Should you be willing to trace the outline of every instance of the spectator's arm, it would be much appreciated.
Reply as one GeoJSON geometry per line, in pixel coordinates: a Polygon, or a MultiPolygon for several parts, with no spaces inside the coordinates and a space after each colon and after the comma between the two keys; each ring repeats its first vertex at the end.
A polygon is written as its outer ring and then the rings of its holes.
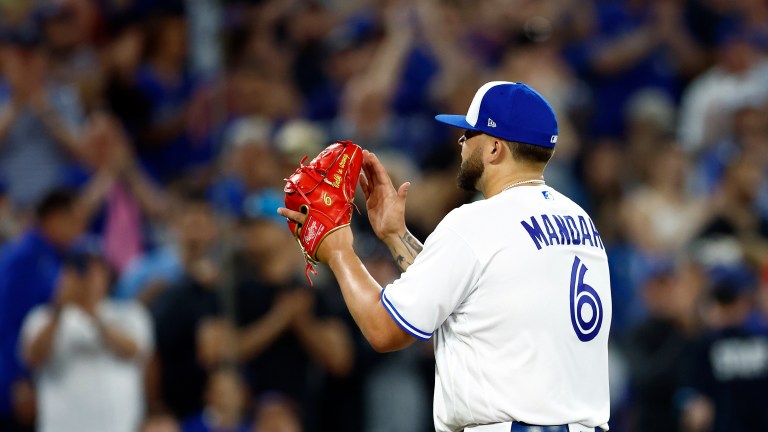
{"type": "Polygon", "coordinates": [[[667,45],[671,51],[671,57],[675,59],[677,63],[679,72],[685,76],[692,77],[703,71],[707,64],[708,56],[705,50],[698,44],[694,40],[686,31],[681,28],[677,28],[672,32],[667,40],[667,45]]]}
{"type": "Polygon", "coordinates": [[[60,307],[54,307],[51,312],[44,315],[35,316],[33,311],[30,318],[31,323],[25,323],[23,332],[28,339],[23,342],[22,357],[27,366],[35,370],[40,368],[46,364],[52,355],[55,341],[55,336],[59,327],[61,311],[60,307]],[[45,321],[40,328],[40,321],[45,321]],[[29,328],[27,327],[36,327],[40,330],[29,328]]]}
{"type": "Polygon", "coordinates": [[[155,299],[170,287],[168,282],[161,280],[150,280],[142,285],[138,291],[134,293],[138,302],[147,307],[153,303],[155,299]]]}
{"type": "Polygon", "coordinates": [[[632,67],[649,55],[652,51],[658,47],[659,41],[658,35],[650,27],[643,27],[623,36],[613,40],[607,41],[597,48],[592,57],[592,66],[595,71],[601,74],[608,75],[618,74],[632,67]]]}
{"type": "Polygon", "coordinates": [[[147,176],[138,165],[134,164],[125,171],[124,177],[135,196],[138,200],[141,207],[151,218],[158,219],[164,219],[168,215],[172,202],[172,197],[156,186],[147,176]]]}
{"type": "Polygon", "coordinates": [[[79,101],[73,96],[66,94],[62,97],[67,103],[66,109],[79,112],[62,113],[58,109],[64,109],[51,103],[50,96],[44,86],[41,86],[33,96],[30,102],[30,107],[36,114],[45,127],[62,148],[78,161],[87,161],[87,156],[85,147],[81,144],[81,140],[76,127],[81,121],[79,101]]]}
{"type": "Polygon", "coordinates": [[[123,359],[130,359],[145,360],[149,358],[153,350],[153,339],[151,318],[143,306],[133,301],[122,306],[124,313],[120,319],[119,326],[102,318],[98,314],[94,314],[94,320],[103,340],[111,351],[123,359]]]}
{"type": "Polygon", "coordinates": [[[445,18],[452,12],[449,5],[439,4],[437,0],[417,1],[417,9],[420,23],[423,29],[424,38],[440,65],[438,74],[432,82],[430,92],[439,100],[445,100],[467,81],[475,82],[478,71],[482,72],[482,68],[472,56],[460,49],[461,45],[457,31],[447,25],[445,18]]]}
{"type": "Polygon", "coordinates": [[[144,128],[140,135],[139,145],[148,148],[159,148],[169,143],[174,138],[186,130],[187,123],[187,107],[185,106],[178,111],[175,115],[161,123],[151,124],[144,128]]]}
{"type": "Polygon", "coordinates": [[[97,316],[94,316],[94,321],[99,331],[106,346],[115,354],[121,358],[125,359],[129,359],[137,356],[140,352],[139,346],[135,339],[127,333],[112,324],[105,321],[97,316]]]}
{"type": "Polygon", "coordinates": [[[237,358],[241,360],[246,360],[257,356],[272,344],[291,324],[293,319],[295,306],[290,295],[283,295],[276,300],[271,309],[264,317],[256,321],[240,331],[237,338],[237,358]]]}
{"type": "Polygon", "coordinates": [[[115,177],[113,173],[105,169],[100,169],[94,174],[86,185],[79,197],[77,203],[78,210],[83,221],[88,222],[93,216],[104,202],[106,196],[115,184],[115,177]]]}
{"type": "Polygon", "coordinates": [[[37,369],[45,365],[50,359],[54,353],[57,331],[62,318],[62,311],[65,306],[76,302],[79,294],[78,280],[75,272],[71,269],[64,267],[60,273],[56,285],[56,291],[52,302],[47,308],[38,307],[29,312],[25,318],[21,330],[21,356],[24,362],[32,369],[37,369]]]}
{"type": "Polygon", "coordinates": [[[649,212],[654,210],[647,208],[648,204],[644,198],[644,193],[640,192],[636,192],[635,196],[630,196],[623,204],[620,210],[620,216],[627,236],[632,243],[643,251],[651,253],[659,251],[663,246],[661,241],[653,230],[649,212]]]}
{"type": "Polygon", "coordinates": [[[340,320],[335,318],[318,319],[312,318],[297,320],[294,326],[295,333],[303,347],[308,351],[312,358],[320,364],[333,375],[343,376],[349,373],[352,368],[354,360],[354,352],[350,335],[348,330],[340,320]]]}
{"type": "Polygon", "coordinates": [[[704,49],[697,43],[689,32],[683,16],[683,5],[676,2],[659,2],[654,5],[656,16],[657,33],[671,52],[670,58],[674,59],[680,72],[686,76],[691,77],[701,72],[706,66],[708,57],[704,49]]]}
{"type": "Polygon", "coordinates": [[[144,380],[144,391],[147,409],[148,412],[161,412],[167,410],[162,393],[162,370],[160,356],[155,352],[148,361],[145,369],[144,380]]]}
{"type": "Polygon", "coordinates": [[[133,146],[128,135],[124,131],[122,126],[114,116],[103,113],[97,113],[91,117],[84,137],[88,147],[103,146],[108,150],[107,156],[102,160],[93,162],[100,170],[120,178],[130,189],[133,194],[138,200],[141,207],[150,217],[164,217],[169,205],[170,198],[153,184],[140,167],[132,150],[133,146]]]}
{"type": "Polygon", "coordinates": [[[3,142],[10,130],[12,125],[18,114],[18,107],[12,102],[10,102],[0,109],[0,146],[3,142]]]}
{"type": "Polygon", "coordinates": [[[412,23],[408,21],[410,9],[398,5],[389,7],[385,12],[386,35],[382,43],[377,50],[364,75],[365,84],[378,90],[381,94],[391,97],[400,81],[406,58],[412,45],[412,23]]]}
{"type": "Polygon", "coordinates": [[[58,113],[53,109],[48,109],[40,114],[40,118],[42,122],[49,131],[53,137],[65,150],[77,160],[81,161],[85,159],[84,151],[80,144],[77,134],[59,118],[58,113]]]}
{"type": "Polygon", "coordinates": [[[597,24],[595,6],[594,2],[586,2],[579,0],[564,0],[563,9],[567,15],[567,19],[568,25],[565,26],[567,31],[564,35],[571,41],[581,41],[593,34],[597,24]]]}

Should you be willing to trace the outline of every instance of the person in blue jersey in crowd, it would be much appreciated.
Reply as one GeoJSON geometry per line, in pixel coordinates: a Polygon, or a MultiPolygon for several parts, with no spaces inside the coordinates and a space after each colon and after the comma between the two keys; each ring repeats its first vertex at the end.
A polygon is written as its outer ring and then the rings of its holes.
{"type": "Polygon", "coordinates": [[[48,193],[36,207],[36,224],[17,241],[9,244],[0,253],[0,430],[9,431],[21,430],[19,423],[24,421],[18,418],[19,405],[25,402],[14,396],[14,392],[18,396],[29,380],[18,356],[18,340],[22,322],[29,311],[36,306],[48,302],[52,297],[64,254],[83,230],[84,219],[78,210],[77,197],[72,190],[57,189],[48,193]]]}

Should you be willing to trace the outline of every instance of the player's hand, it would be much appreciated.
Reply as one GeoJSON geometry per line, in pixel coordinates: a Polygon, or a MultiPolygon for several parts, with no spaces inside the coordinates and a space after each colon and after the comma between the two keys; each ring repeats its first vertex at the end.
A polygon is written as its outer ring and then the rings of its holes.
{"type": "Polygon", "coordinates": [[[306,219],[306,214],[285,208],[281,207],[282,208],[278,208],[277,213],[293,222],[298,224],[303,225],[306,219]]]}
{"type": "MultiPolygon", "coordinates": [[[[344,226],[330,233],[323,239],[318,248],[316,256],[319,261],[327,264],[332,254],[338,252],[347,252],[353,250],[353,236],[350,226],[344,226]]],[[[303,225],[306,219],[306,215],[302,213],[285,208],[278,208],[277,213],[298,224],[303,225]]]]}
{"type": "Polygon", "coordinates": [[[396,191],[390,177],[383,166],[374,153],[363,150],[363,168],[364,175],[360,179],[361,187],[365,196],[369,220],[376,235],[382,240],[395,236],[401,236],[406,232],[405,217],[405,205],[410,182],[403,183],[396,191]]]}

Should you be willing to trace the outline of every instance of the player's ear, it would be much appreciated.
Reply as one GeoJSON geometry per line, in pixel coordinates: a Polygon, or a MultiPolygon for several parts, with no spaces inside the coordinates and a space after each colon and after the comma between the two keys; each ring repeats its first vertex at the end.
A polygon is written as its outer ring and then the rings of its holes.
{"type": "Polygon", "coordinates": [[[500,162],[505,151],[505,142],[497,138],[494,138],[491,144],[488,148],[487,157],[489,163],[496,163],[500,162]]]}

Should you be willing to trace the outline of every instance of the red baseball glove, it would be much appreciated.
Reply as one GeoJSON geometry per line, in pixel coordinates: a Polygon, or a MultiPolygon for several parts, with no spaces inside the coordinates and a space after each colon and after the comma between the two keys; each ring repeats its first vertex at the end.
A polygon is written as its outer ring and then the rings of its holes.
{"type": "Polygon", "coordinates": [[[286,208],[306,214],[307,218],[303,224],[298,224],[288,220],[288,226],[302,249],[307,264],[306,275],[310,284],[309,272],[317,274],[313,266],[318,263],[316,255],[318,247],[328,234],[341,227],[349,225],[351,221],[354,195],[362,164],[363,157],[361,148],[350,141],[338,141],[325,149],[307,165],[303,165],[307,157],[302,160],[300,166],[288,179],[284,189],[286,208]]]}

